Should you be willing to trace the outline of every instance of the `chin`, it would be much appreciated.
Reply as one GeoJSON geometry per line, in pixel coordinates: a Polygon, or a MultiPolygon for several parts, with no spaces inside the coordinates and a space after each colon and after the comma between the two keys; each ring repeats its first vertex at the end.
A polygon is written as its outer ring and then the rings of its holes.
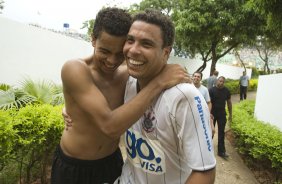
{"type": "Polygon", "coordinates": [[[136,72],[132,71],[129,70],[128,72],[130,76],[137,79],[140,78],[140,74],[136,72]]]}

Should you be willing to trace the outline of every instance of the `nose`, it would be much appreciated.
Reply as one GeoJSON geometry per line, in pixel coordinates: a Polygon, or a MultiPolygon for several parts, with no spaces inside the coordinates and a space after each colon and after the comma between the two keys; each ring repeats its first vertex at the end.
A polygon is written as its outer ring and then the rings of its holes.
{"type": "Polygon", "coordinates": [[[107,58],[107,62],[113,65],[119,64],[119,63],[123,62],[124,58],[124,55],[123,54],[119,54],[115,55],[117,54],[111,54],[113,55],[109,55],[107,58]]]}
{"type": "Polygon", "coordinates": [[[111,64],[115,64],[117,61],[115,56],[113,55],[111,55],[107,57],[107,62],[111,64]]]}
{"type": "Polygon", "coordinates": [[[126,44],[124,48],[125,48],[124,51],[124,52],[132,55],[139,54],[141,53],[139,44],[136,42],[135,42],[131,44],[126,44]]]}

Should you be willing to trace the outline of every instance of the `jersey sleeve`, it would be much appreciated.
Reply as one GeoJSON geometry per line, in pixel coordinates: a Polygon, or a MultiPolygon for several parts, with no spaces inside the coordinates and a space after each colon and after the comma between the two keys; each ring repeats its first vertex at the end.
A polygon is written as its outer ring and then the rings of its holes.
{"type": "Polygon", "coordinates": [[[215,167],[216,163],[213,146],[210,125],[209,126],[210,116],[209,111],[206,103],[203,97],[198,93],[194,93],[190,90],[183,92],[183,97],[178,100],[175,115],[177,123],[180,128],[178,135],[179,141],[182,146],[184,156],[187,162],[189,167],[194,170],[201,171],[208,170],[215,167]]]}

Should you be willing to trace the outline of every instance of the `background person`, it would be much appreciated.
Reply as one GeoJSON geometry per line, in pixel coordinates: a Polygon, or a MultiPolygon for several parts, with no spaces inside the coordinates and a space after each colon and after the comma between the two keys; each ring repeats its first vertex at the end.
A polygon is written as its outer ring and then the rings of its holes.
{"type": "Polygon", "coordinates": [[[240,100],[245,100],[247,97],[247,89],[249,85],[249,77],[247,76],[245,71],[243,71],[243,75],[241,76],[239,80],[240,90],[240,100]]]}
{"type": "MultiPolygon", "coordinates": [[[[215,160],[209,123],[210,114],[206,103],[203,97],[193,84],[186,83],[177,85],[165,91],[157,98],[153,102],[140,119],[127,130],[125,136],[125,145],[127,153],[127,158],[124,165],[120,179],[121,184],[135,183],[142,184],[165,184],[169,183],[210,184],[214,183],[216,159],[215,160]]],[[[172,47],[174,39],[174,27],[172,21],[166,16],[159,11],[153,10],[146,10],[145,12],[135,15],[124,48],[128,70],[131,77],[128,79],[125,95],[125,101],[128,102],[148,85],[153,78],[158,75],[162,68],[166,66],[172,47]]]]}
{"type": "Polygon", "coordinates": [[[226,159],[230,156],[226,153],[225,144],[225,128],[227,120],[226,116],[226,112],[225,108],[227,103],[228,110],[229,114],[229,121],[231,124],[232,120],[232,109],[231,94],[229,90],[224,85],[225,81],[225,77],[221,76],[220,76],[217,81],[217,85],[209,90],[210,98],[211,98],[212,108],[211,112],[214,118],[214,126],[215,126],[217,122],[218,130],[218,156],[222,157],[222,158],[226,159]]]}
{"type": "Polygon", "coordinates": [[[214,74],[207,79],[207,88],[210,89],[215,86],[216,86],[218,74],[219,74],[218,71],[214,70],[213,73],[214,74]]]}

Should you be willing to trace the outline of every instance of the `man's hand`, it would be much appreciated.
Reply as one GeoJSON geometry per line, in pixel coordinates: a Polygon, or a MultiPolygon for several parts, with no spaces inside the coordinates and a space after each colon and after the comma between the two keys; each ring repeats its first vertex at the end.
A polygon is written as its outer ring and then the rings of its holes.
{"type": "Polygon", "coordinates": [[[192,81],[187,72],[183,67],[177,64],[167,64],[162,70],[160,73],[155,79],[160,84],[166,89],[170,88],[180,83],[192,83],[192,81]]]}
{"type": "Polygon", "coordinates": [[[214,137],[215,131],[214,121],[214,117],[211,113],[210,116],[210,123],[212,134],[212,139],[214,137]]]}
{"type": "Polygon", "coordinates": [[[65,107],[62,109],[62,115],[64,119],[65,125],[65,130],[68,130],[68,128],[72,127],[72,121],[71,117],[67,114],[65,107]]]}

